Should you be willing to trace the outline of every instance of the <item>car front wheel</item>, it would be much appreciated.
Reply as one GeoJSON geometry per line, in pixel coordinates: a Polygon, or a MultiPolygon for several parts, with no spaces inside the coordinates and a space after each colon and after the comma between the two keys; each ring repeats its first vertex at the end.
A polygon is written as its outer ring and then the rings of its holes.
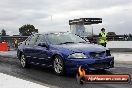
{"type": "Polygon", "coordinates": [[[28,62],[27,64],[27,59],[26,59],[24,54],[22,54],[20,60],[21,64],[23,68],[28,68],[29,66],[28,62]]]}
{"type": "Polygon", "coordinates": [[[64,63],[61,57],[59,56],[55,56],[54,60],[53,61],[53,66],[54,72],[58,75],[63,75],[64,73],[64,63]]]}

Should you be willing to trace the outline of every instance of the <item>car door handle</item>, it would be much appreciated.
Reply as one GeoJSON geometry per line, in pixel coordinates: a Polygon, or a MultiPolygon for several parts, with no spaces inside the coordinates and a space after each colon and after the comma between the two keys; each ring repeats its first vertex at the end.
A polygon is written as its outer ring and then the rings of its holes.
{"type": "Polygon", "coordinates": [[[37,58],[40,59],[46,59],[44,58],[37,58]]]}

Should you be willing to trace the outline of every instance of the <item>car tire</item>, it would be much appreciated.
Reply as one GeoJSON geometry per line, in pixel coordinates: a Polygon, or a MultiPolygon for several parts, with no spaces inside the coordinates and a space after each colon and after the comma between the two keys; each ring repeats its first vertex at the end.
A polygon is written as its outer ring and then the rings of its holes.
{"type": "Polygon", "coordinates": [[[55,56],[55,58],[53,60],[53,69],[55,73],[55,74],[60,75],[58,76],[64,75],[65,70],[65,66],[63,60],[61,59],[63,58],[59,56],[55,56]]]}
{"type": "Polygon", "coordinates": [[[28,63],[26,58],[24,54],[23,53],[20,57],[20,62],[22,67],[25,68],[29,68],[30,66],[28,63]]]}

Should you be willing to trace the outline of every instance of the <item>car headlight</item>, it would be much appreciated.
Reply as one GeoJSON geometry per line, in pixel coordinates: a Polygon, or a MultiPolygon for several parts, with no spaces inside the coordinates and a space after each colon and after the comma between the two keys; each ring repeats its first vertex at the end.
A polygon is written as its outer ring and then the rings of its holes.
{"type": "Polygon", "coordinates": [[[76,53],[69,55],[68,58],[87,58],[87,56],[82,53],[76,53]]]}

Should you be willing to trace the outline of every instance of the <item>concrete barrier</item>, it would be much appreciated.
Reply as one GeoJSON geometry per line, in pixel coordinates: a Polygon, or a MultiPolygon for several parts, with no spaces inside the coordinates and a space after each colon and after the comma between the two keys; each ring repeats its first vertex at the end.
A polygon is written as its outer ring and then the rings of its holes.
{"type": "Polygon", "coordinates": [[[5,42],[1,43],[0,44],[0,51],[8,51],[9,49],[8,44],[5,42]]]}
{"type": "Polygon", "coordinates": [[[111,51],[116,52],[132,52],[132,41],[109,41],[107,44],[107,49],[108,47],[111,51]]]}

